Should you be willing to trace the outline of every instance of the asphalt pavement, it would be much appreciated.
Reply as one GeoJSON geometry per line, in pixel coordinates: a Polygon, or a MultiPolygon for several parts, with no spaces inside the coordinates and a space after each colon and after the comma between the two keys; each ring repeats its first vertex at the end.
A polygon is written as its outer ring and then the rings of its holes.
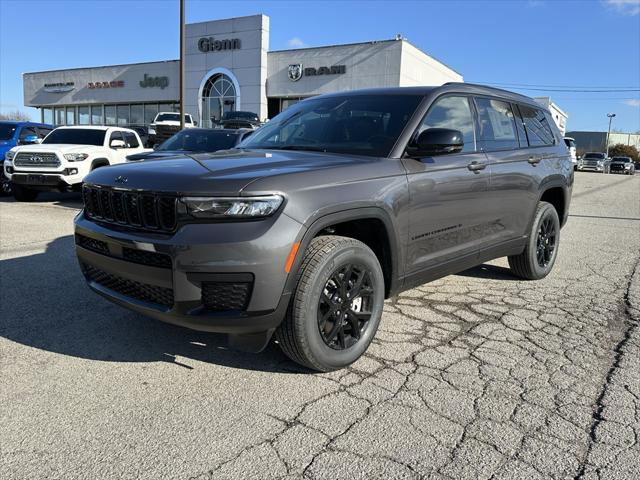
{"type": "Polygon", "coordinates": [[[440,479],[515,478],[640,479],[640,178],[578,172],[568,224],[562,231],[558,260],[552,275],[539,282],[518,281],[509,273],[504,258],[418,288],[387,301],[379,332],[367,354],[349,369],[318,375],[295,366],[273,344],[259,356],[227,349],[225,336],[195,332],[154,321],[120,308],[90,292],[83,282],[74,254],[72,220],[80,208],[79,195],[48,194],[30,205],[0,198],[0,479],[125,479],[244,479],[253,478],[372,479],[429,478],[440,479]]]}

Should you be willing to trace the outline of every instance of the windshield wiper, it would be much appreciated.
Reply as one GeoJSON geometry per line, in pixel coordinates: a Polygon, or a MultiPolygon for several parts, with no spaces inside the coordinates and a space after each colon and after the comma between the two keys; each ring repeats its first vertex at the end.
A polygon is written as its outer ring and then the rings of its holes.
{"type": "Polygon", "coordinates": [[[281,150],[291,150],[310,151],[325,152],[328,150],[325,148],[316,146],[306,145],[285,145],[281,146],[266,147],[270,149],[281,150]]]}

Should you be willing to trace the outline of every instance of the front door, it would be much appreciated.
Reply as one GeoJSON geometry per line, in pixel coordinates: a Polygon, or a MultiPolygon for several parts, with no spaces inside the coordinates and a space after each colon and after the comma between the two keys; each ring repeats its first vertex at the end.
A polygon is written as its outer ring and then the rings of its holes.
{"type": "Polygon", "coordinates": [[[418,159],[404,158],[403,162],[408,173],[410,205],[409,232],[407,255],[407,276],[417,278],[439,271],[455,262],[473,262],[492,229],[490,216],[486,208],[486,197],[490,181],[490,173],[485,154],[476,148],[473,112],[470,98],[462,95],[447,95],[437,99],[427,113],[415,135],[428,128],[446,128],[459,130],[463,133],[464,145],[462,152],[454,154],[446,154],[418,159]]]}

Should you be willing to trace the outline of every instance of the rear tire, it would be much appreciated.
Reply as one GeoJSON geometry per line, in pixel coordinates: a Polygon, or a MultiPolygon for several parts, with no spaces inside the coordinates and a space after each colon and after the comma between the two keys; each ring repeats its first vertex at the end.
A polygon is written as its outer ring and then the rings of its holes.
{"type": "Polygon", "coordinates": [[[39,193],[38,191],[27,188],[21,185],[12,184],[12,194],[15,200],[19,202],[30,202],[34,201],[37,197],[39,193]]]}
{"type": "Polygon", "coordinates": [[[312,369],[324,372],[343,368],[353,363],[366,351],[376,332],[382,315],[385,288],[382,270],[377,258],[370,248],[363,243],[351,238],[335,236],[322,236],[313,239],[306,251],[297,276],[294,294],[283,322],[276,331],[276,339],[284,353],[295,362],[312,369]]]}
{"type": "Polygon", "coordinates": [[[556,259],[559,245],[560,233],[560,224],[557,210],[548,202],[539,202],[534,218],[525,249],[521,254],[508,257],[509,266],[515,275],[525,280],[537,280],[546,277],[552,269],[556,259]]]}

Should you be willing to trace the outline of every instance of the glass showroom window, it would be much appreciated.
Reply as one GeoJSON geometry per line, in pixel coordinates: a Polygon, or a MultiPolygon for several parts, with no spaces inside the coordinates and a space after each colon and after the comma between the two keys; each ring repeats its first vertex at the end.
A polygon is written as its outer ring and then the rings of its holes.
{"type": "Polygon", "coordinates": [[[78,124],[81,125],[87,125],[90,123],[89,106],[79,106],[78,109],[78,124]]]}
{"type": "Polygon", "coordinates": [[[50,108],[43,108],[42,111],[42,122],[45,123],[49,124],[53,124],[53,110],[50,108]]]}
{"type": "Polygon", "coordinates": [[[159,111],[162,112],[174,112],[174,104],[168,103],[170,104],[163,103],[161,104],[159,104],[159,111]]]}
{"type": "Polygon", "coordinates": [[[156,104],[146,104],[144,108],[144,123],[147,125],[151,124],[155,118],[158,112],[158,105],[156,104]]]}
{"type": "Polygon", "coordinates": [[[91,107],[91,124],[96,125],[101,125],[104,123],[103,118],[103,106],[101,105],[94,105],[92,106],[91,107]]]}
{"type": "Polygon", "coordinates": [[[104,110],[105,120],[105,124],[108,125],[116,125],[116,106],[114,105],[105,105],[104,110]]]}
{"type": "Polygon", "coordinates": [[[65,111],[64,107],[56,107],[54,111],[55,111],[55,125],[64,125],[65,123],[65,111]]]}
{"type": "Polygon", "coordinates": [[[135,125],[140,125],[144,123],[144,113],[142,104],[132,104],[130,112],[130,124],[135,125]]]}
{"type": "Polygon", "coordinates": [[[66,125],[75,125],[75,117],[76,119],[75,111],[75,107],[67,107],[66,110],[66,125]]]}
{"type": "Polygon", "coordinates": [[[123,126],[129,124],[130,113],[129,110],[129,105],[118,105],[117,108],[117,125],[123,126]]]}

